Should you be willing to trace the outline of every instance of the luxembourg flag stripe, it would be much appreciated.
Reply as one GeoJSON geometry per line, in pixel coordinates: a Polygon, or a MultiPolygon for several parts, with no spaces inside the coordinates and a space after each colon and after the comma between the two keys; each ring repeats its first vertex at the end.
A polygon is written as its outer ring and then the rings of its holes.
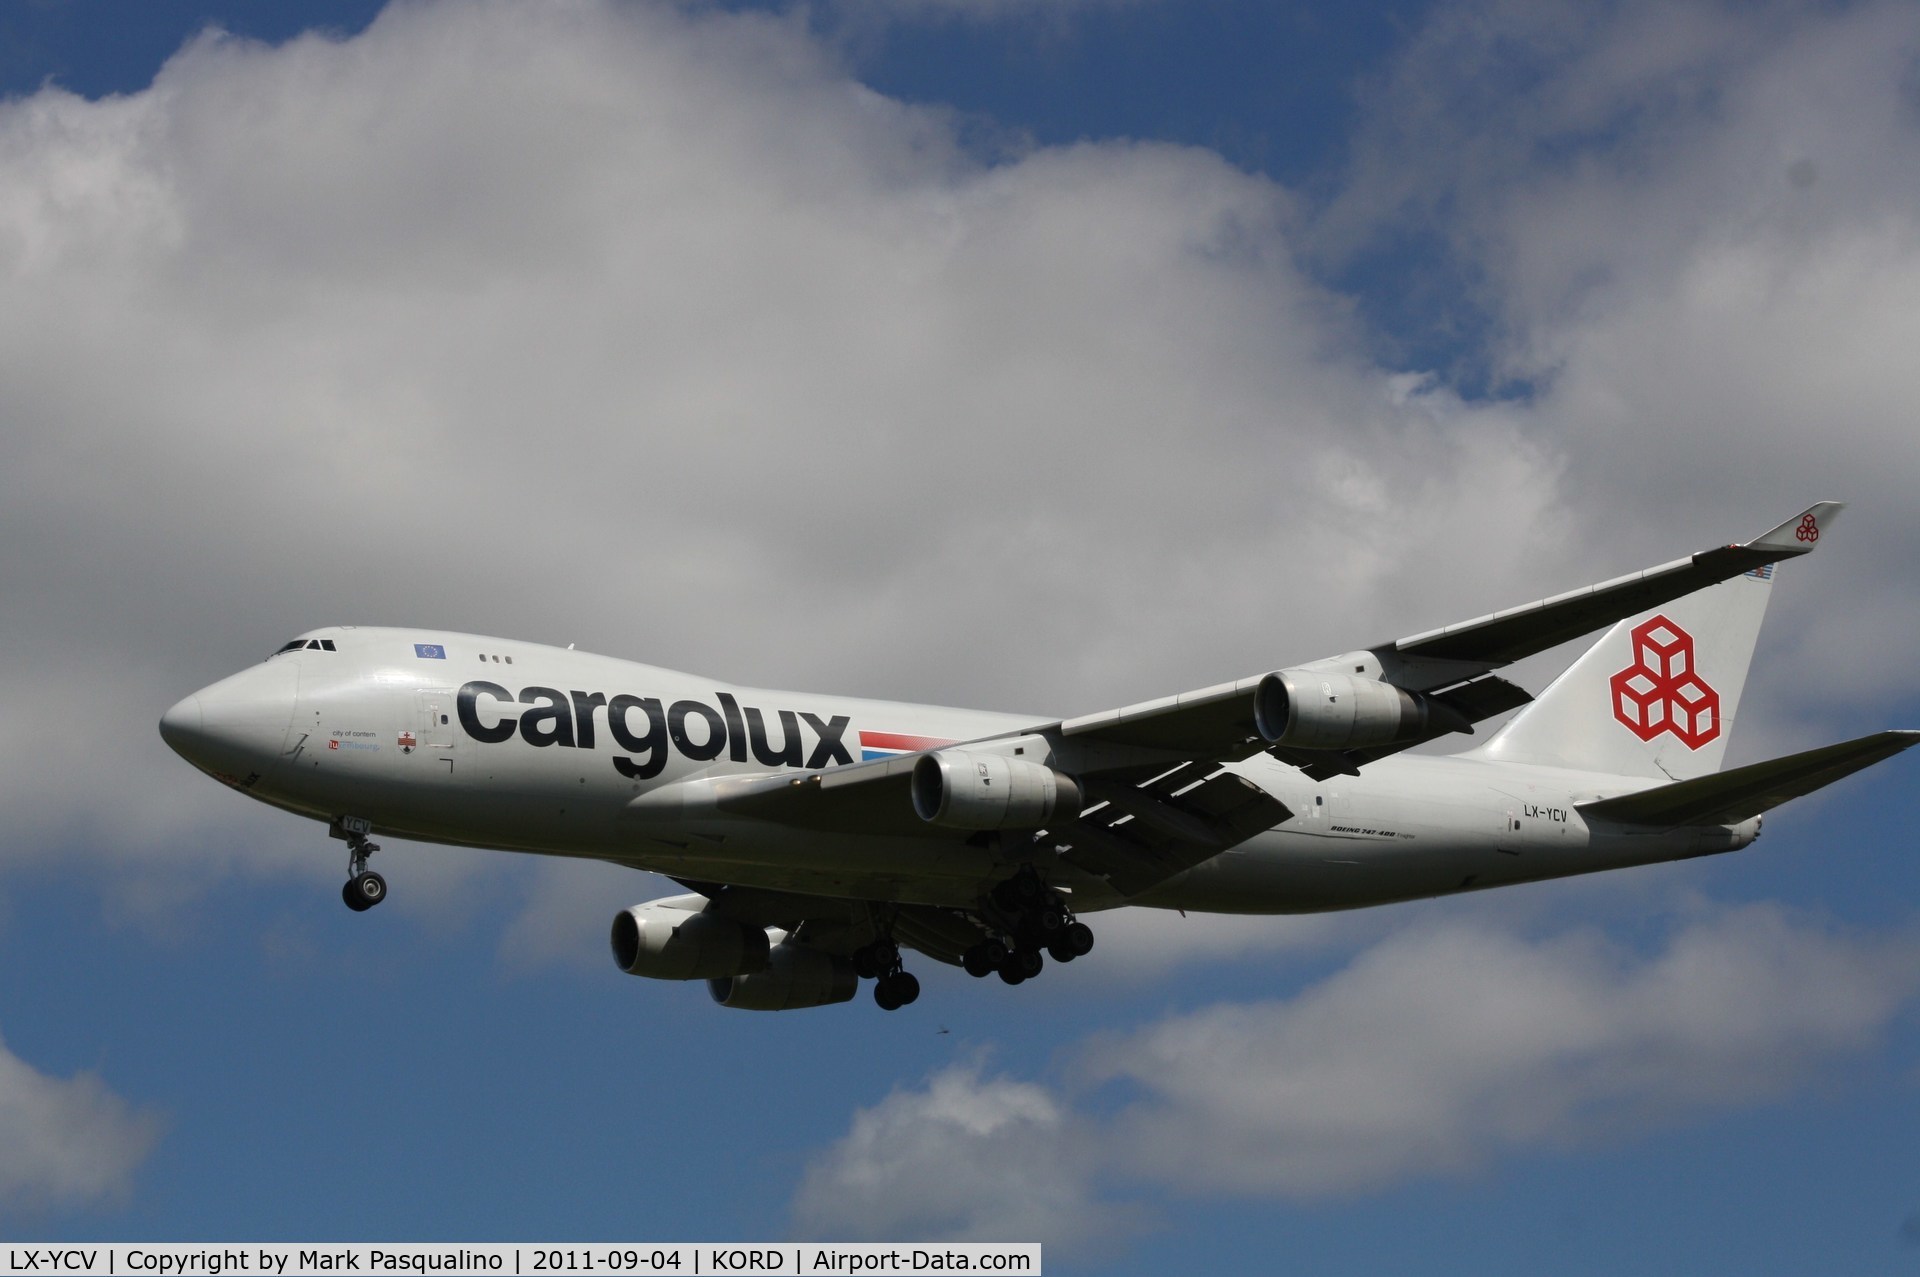
{"type": "Polygon", "coordinates": [[[863,730],[858,733],[862,751],[862,761],[866,761],[945,746],[954,743],[948,739],[863,730]]]}

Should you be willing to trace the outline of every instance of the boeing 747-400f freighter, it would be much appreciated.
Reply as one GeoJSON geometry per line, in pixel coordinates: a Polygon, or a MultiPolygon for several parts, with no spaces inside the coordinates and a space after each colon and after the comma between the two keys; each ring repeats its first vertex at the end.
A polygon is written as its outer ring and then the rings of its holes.
{"type": "Polygon", "coordinates": [[[1291,913],[1352,908],[1736,850],[1759,835],[1761,813],[1910,747],[1920,732],[1887,731],[1729,771],[1719,770],[1778,561],[1813,551],[1842,507],[1823,502],[1757,538],[1482,618],[1192,692],[1065,720],[753,689],[575,650],[423,629],[332,627],[303,634],[260,663],[182,700],[160,720],[163,739],[197,767],[252,798],[324,822],[349,850],[345,903],[361,911],[385,899],[386,881],[368,866],[376,835],[609,861],[674,877],[689,893],[638,904],[614,917],[611,948],[621,970],[663,980],[703,980],[722,1006],[772,1011],[847,1002],[865,977],[889,1011],[919,996],[902,949],[1016,985],[1092,949],[1088,918],[1121,905],[1229,913],[1291,913]],[[1609,631],[1536,699],[1491,671],[1605,626],[1609,631]],[[1403,751],[1515,709],[1521,710],[1479,747],[1448,756],[1403,751]]]}

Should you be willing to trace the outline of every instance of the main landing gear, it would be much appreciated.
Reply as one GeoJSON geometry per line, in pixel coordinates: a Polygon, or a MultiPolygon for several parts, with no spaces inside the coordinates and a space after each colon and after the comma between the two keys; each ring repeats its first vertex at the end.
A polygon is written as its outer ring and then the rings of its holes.
{"type": "Polygon", "coordinates": [[[382,876],[368,868],[369,856],[380,848],[367,838],[366,830],[343,829],[336,823],[335,834],[347,840],[349,848],[349,877],[342,889],[342,898],[347,907],[356,912],[362,912],[382,902],[387,896],[387,884],[382,876]]]}
{"type": "Polygon", "coordinates": [[[990,914],[997,914],[1006,927],[1006,938],[989,938],[974,945],[964,952],[961,963],[968,974],[980,979],[996,972],[1007,985],[1017,985],[1038,975],[1045,966],[1043,954],[1062,964],[1089,953],[1095,940],[1091,928],[1075,919],[1062,894],[1045,886],[1030,867],[995,888],[989,895],[990,914]]]}
{"type": "Polygon", "coordinates": [[[915,1002],[920,994],[920,984],[916,977],[903,969],[899,949],[889,936],[882,935],[873,942],[854,951],[851,958],[857,976],[876,979],[873,999],[883,1010],[892,1011],[915,1002]]]}

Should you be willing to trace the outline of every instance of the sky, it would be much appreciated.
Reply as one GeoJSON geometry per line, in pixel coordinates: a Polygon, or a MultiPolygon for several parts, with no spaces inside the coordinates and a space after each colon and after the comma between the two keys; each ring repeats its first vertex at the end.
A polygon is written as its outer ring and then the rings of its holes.
{"type": "MultiPolygon", "coordinates": [[[[340,843],[204,781],[153,730],[167,705],[321,624],[411,624],[565,644],[753,684],[1069,716],[1188,689],[1420,631],[1752,535],[1820,498],[1853,502],[1817,559],[1781,568],[1728,763],[1920,723],[1920,430],[1920,11],[1907,3],[1412,3],[1374,7],[1166,0],[817,0],[812,4],[27,0],[0,10],[0,639],[10,672],[0,759],[0,1237],[152,1240],[1009,1239],[1044,1241],[1049,1272],[1149,1273],[1197,1263],[1440,1272],[1910,1272],[1920,1261],[1920,930],[1914,765],[1901,759],[1770,815],[1761,842],[1736,855],[1345,915],[1257,919],[1139,912],[1100,917],[1092,956],[1016,990],[919,962],[920,1002],[756,1016],[614,970],[603,940],[615,911],[679,889],[633,870],[386,842],[390,902],[362,916],[339,907],[340,843]]],[[[1570,652],[1518,671],[1536,691],[1570,652]]]]}

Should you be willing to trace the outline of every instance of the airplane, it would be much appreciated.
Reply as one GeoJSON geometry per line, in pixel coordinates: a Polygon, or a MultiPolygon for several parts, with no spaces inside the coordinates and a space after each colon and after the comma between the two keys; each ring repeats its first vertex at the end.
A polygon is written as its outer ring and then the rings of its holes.
{"type": "Polygon", "coordinates": [[[1179,695],[1065,719],[753,689],[581,651],[428,629],[339,626],[308,631],[258,663],[179,701],[159,721],[163,740],[193,765],[249,797],[325,824],[349,849],[343,901],[362,912],[386,898],[373,835],[614,862],[671,877],[687,890],[616,914],[610,944],[620,970],[656,979],[706,982],[714,1002],[737,1009],[784,1010],[849,1002],[868,979],[877,1005],[892,1012],[920,995],[903,950],[1015,986],[1093,949],[1087,917],[1125,906],[1245,915],[1342,910],[1733,851],[1755,841],[1765,812],[1915,745],[1920,731],[1887,731],[1723,772],[1721,765],[1778,562],[1814,551],[1843,506],[1823,501],[1758,537],[1477,619],[1179,695]],[[1604,627],[1607,632],[1537,697],[1491,671],[1604,627]],[[1406,753],[1517,709],[1485,742],[1458,754],[1406,753]]]}

